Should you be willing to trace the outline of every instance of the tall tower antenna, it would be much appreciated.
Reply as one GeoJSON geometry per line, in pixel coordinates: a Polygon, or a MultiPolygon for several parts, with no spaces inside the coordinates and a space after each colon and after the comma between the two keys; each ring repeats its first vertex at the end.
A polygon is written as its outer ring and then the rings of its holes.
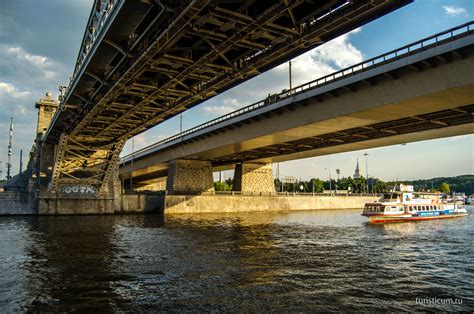
{"type": "Polygon", "coordinates": [[[23,167],[22,152],[22,148],[20,151],[20,155],[19,170],[19,174],[21,175],[23,171],[23,167]]]}
{"type": "Polygon", "coordinates": [[[11,165],[12,151],[12,144],[13,126],[13,108],[12,111],[10,127],[9,138],[8,150],[7,169],[7,178],[5,179],[9,180],[11,177],[11,171],[12,163],[11,165]]]}

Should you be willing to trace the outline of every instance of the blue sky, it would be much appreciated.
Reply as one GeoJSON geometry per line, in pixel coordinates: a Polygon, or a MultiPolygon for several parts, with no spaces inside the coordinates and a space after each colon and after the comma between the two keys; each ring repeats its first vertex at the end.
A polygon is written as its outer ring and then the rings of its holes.
{"type": "MultiPolygon", "coordinates": [[[[65,85],[71,75],[93,0],[0,0],[0,126],[5,132],[0,132],[0,159],[5,166],[9,117],[12,107],[15,113],[14,148],[14,174],[18,171],[19,150],[23,149],[25,157],[31,148],[36,126],[36,111],[33,103],[47,91],[52,91],[55,96],[59,85],[65,85]]],[[[449,1],[435,0],[417,0],[411,4],[364,26],[294,60],[293,73],[293,85],[299,84],[382,53],[471,20],[474,14],[474,0],[449,1]]],[[[369,174],[387,180],[398,179],[426,178],[474,173],[474,135],[467,135],[458,137],[386,147],[368,150],[369,174]],[[437,158],[426,160],[426,151],[436,151],[437,158]]],[[[275,93],[288,86],[288,67],[284,64],[184,113],[184,130],[261,99],[269,93],[275,93]]],[[[342,176],[352,175],[358,157],[365,175],[364,151],[353,152],[280,163],[280,176],[289,175],[304,179],[311,177],[327,178],[326,167],[334,173],[336,168],[341,169],[342,176]]],[[[179,118],[174,118],[136,137],[134,141],[136,150],[176,133],[179,129],[179,118]]],[[[122,154],[131,152],[131,144],[129,140],[122,154]]]]}

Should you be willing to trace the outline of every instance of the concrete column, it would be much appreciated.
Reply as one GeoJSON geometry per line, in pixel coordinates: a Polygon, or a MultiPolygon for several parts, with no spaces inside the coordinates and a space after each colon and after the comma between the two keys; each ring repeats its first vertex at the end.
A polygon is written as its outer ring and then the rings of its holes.
{"type": "Polygon", "coordinates": [[[275,192],[274,180],[273,177],[271,164],[240,163],[236,165],[233,184],[233,191],[250,192],[275,192]]]}
{"type": "Polygon", "coordinates": [[[212,167],[210,161],[190,160],[179,159],[177,160],[173,160],[169,162],[166,188],[169,194],[198,194],[198,193],[214,191],[212,171],[212,167]]]}

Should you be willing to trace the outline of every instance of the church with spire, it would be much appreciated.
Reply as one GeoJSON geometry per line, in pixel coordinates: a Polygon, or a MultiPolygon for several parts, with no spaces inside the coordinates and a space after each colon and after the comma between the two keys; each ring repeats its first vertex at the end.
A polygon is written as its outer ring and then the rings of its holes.
{"type": "Polygon", "coordinates": [[[358,159],[357,157],[357,162],[354,175],[353,176],[354,179],[356,179],[360,178],[360,171],[358,159]]]}

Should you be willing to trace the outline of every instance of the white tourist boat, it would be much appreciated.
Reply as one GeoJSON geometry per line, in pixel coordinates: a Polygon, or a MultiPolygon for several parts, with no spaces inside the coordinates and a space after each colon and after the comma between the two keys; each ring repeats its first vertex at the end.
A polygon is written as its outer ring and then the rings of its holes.
{"type": "Polygon", "coordinates": [[[400,184],[399,191],[385,193],[378,202],[366,203],[362,215],[367,217],[371,223],[399,222],[437,219],[452,218],[466,216],[467,212],[462,203],[453,202],[449,202],[441,197],[439,193],[428,193],[414,192],[413,186],[400,184]]]}

